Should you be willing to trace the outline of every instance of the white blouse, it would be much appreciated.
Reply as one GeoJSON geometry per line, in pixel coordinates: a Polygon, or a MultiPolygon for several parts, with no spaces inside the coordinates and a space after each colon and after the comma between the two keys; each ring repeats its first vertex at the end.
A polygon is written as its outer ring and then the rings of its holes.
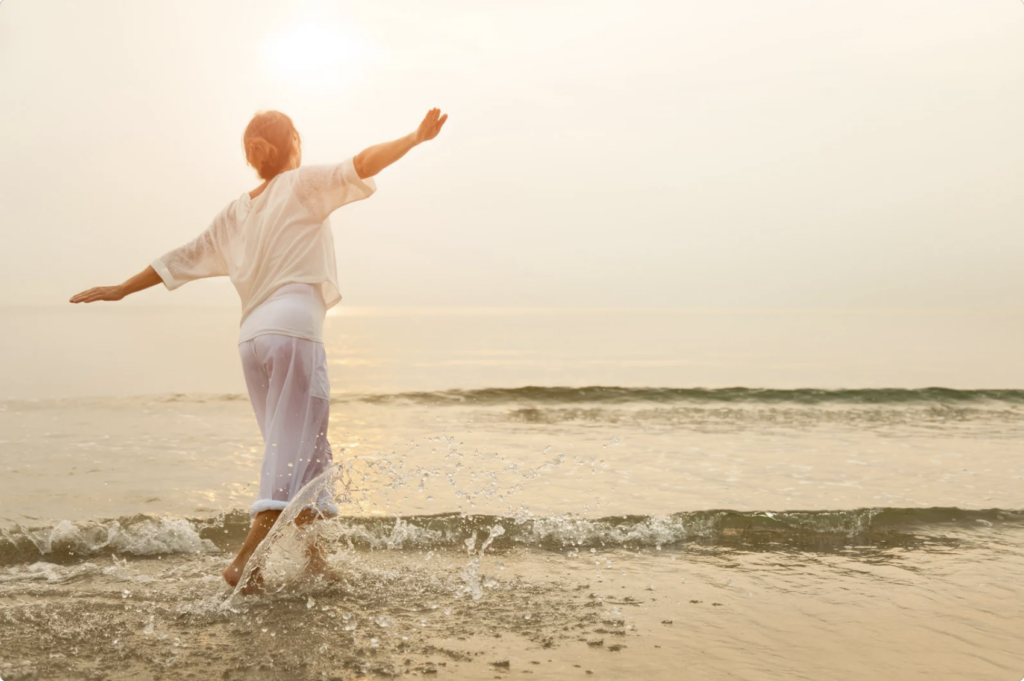
{"type": "Polygon", "coordinates": [[[241,299],[243,324],[251,312],[284,284],[303,283],[318,286],[325,310],[340,302],[335,251],[328,215],[344,204],[367,198],[377,190],[373,178],[359,178],[350,157],[339,164],[304,166],[276,175],[256,199],[250,199],[248,191],[226,206],[215,218],[208,228],[191,242],[169,252],[151,263],[167,288],[172,290],[189,281],[214,276],[229,276],[241,299]]]}

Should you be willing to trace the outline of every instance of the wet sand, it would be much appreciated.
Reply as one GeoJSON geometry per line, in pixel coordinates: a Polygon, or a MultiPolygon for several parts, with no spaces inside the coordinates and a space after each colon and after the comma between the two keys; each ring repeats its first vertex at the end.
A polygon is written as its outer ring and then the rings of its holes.
{"type": "Polygon", "coordinates": [[[1024,557],[1019,526],[936,534],[914,547],[854,547],[830,552],[754,551],[716,546],[578,551],[497,550],[480,561],[480,599],[467,591],[468,554],[454,551],[336,551],[331,562],[344,573],[343,582],[305,582],[295,573],[270,585],[273,594],[233,598],[218,577],[225,555],[124,561],[116,558],[65,566],[25,566],[0,575],[5,641],[0,671],[4,679],[340,679],[411,674],[453,679],[513,678],[526,673],[532,678],[767,679],[1007,679],[1017,673],[1024,608],[1018,577],[1024,557]]]}

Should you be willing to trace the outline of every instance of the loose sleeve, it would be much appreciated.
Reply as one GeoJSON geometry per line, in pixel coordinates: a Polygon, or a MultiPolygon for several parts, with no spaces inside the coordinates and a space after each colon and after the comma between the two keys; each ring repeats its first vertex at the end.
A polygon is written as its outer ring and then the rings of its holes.
{"type": "Polygon", "coordinates": [[[355,170],[353,158],[349,158],[338,164],[303,166],[299,168],[298,181],[296,191],[301,202],[317,219],[324,220],[333,212],[345,204],[367,198],[377,190],[373,177],[360,178],[355,170]]]}
{"type": "Polygon", "coordinates": [[[190,281],[202,278],[228,275],[228,270],[224,253],[224,228],[222,212],[207,229],[190,242],[165,254],[150,264],[161,278],[167,289],[173,290],[190,281]]]}

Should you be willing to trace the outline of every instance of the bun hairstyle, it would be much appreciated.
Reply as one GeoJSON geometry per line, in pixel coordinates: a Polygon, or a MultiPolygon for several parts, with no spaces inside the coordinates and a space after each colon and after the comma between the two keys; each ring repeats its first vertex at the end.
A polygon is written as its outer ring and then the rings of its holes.
{"type": "Polygon", "coordinates": [[[293,151],[293,140],[299,135],[290,117],[283,113],[274,110],[257,112],[246,128],[243,138],[243,144],[248,164],[255,168],[261,178],[268,181],[280,173],[289,160],[293,151]]]}

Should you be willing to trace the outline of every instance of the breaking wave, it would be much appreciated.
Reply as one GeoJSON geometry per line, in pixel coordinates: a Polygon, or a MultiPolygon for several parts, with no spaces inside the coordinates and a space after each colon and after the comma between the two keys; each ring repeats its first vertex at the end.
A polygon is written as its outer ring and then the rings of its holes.
{"type": "MultiPolygon", "coordinates": [[[[1002,407],[1024,406],[1024,390],[1014,389],[962,390],[939,387],[914,389],[892,388],[850,389],[771,389],[742,387],[720,388],[639,388],[608,386],[566,387],[525,386],[516,388],[495,388],[377,394],[355,394],[333,393],[331,403],[404,404],[431,406],[459,405],[478,406],[526,405],[547,406],[570,405],[625,405],[629,404],[674,405],[802,405],[807,406],[908,405],[1002,407]]],[[[141,403],[248,402],[248,396],[241,394],[174,394],[127,397],[61,398],[42,400],[0,400],[0,409],[10,408],[27,409],[70,404],[111,405],[129,405],[141,403]]]]}
{"type": "MultiPolygon", "coordinates": [[[[883,508],[829,511],[740,512],[728,510],[690,511],[661,516],[625,515],[591,519],[576,516],[518,517],[451,513],[433,515],[394,517],[344,517],[324,523],[327,536],[356,550],[462,550],[471,538],[493,534],[492,551],[519,548],[553,551],[672,548],[693,544],[728,546],[758,550],[794,549],[827,550],[854,545],[912,545],[921,538],[916,534],[945,529],[970,530],[1009,524],[1024,524],[1024,512],[998,509],[968,510],[957,508],[883,508]]],[[[72,564],[101,554],[149,557],[173,554],[201,554],[236,550],[248,530],[249,518],[242,510],[207,519],[159,518],[141,515],[107,521],[75,524],[65,520],[52,527],[0,530],[0,566],[40,562],[72,564]]]]}

